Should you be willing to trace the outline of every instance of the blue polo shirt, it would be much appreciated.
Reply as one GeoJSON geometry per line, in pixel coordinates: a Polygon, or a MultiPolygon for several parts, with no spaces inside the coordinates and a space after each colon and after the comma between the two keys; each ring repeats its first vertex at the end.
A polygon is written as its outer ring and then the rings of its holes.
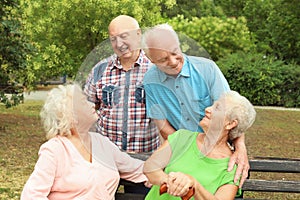
{"type": "Polygon", "coordinates": [[[177,130],[182,129],[189,129],[187,130],[202,132],[199,122],[205,116],[205,108],[212,105],[214,101],[218,99],[223,92],[230,90],[230,88],[224,76],[216,64],[211,60],[205,58],[189,56],[184,55],[184,65],[177,77],[170,76],[159,70],[155,65],[147,71],[144,77],[144,86],[146,94],[146,108],[148,117],[161,120],[166,118],[172,126],[177,130]]]}

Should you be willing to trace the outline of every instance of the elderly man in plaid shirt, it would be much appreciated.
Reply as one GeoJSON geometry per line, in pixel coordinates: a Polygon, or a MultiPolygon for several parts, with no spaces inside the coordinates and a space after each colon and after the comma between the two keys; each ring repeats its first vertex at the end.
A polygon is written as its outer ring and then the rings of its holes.
{"type": "Polygon", "coordinates": [[[143,85],[143,78],[146,71],[150,68],[152,64],[140,48],[141,35],[142,35],[138,22],[132,17],[124,15],[120,15],[111,21],[108,28],[109,32],[110,41],[115,54],[101,61],[94,66],[87,80],[84,91],[87,95],[89,100],[95,103],[99,116],[97,131],[106,136],[121,149],[128,152],[153,152],[159,145],[159,133],[155,124],[151,119],[146,117],[145,95],[143,85]]]}

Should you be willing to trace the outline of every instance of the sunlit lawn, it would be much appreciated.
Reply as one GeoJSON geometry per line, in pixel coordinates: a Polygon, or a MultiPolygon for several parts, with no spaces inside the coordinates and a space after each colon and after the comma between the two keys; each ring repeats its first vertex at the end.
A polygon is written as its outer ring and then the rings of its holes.
{"type": "MultiPolygon", "coordinates": [[[[5,109],[4,105],[0,105],[0,184],[0,200],[19,199],[22,188],[32,171],[37,158],[37,153],[40,145],[46,140],[39,119],[39,113],[42,103],[41,101],[28,101],[14,108],[5,109]]],[[[246,134],[246,141],[249,157],[262,156],[299,158],[300,154],[300,111],[282,111],[257,109],[258,116],[254,125],[246,134]]],[[[300,199],[300,194],[295,194],[290,195],[286,194],[277,194],[267,193],[259,198],[276,199],[300,199]]],[[[295,176],[288,174],[281,174],[277,175],[269,174],[264,178],[277,179],[300,179],[299,175],[295,176]]],[[[258,197],[256,193],[247,193],[244,197],[258,197]]],[[[260,177],[261,173],[251,177],[260,177]]]]}

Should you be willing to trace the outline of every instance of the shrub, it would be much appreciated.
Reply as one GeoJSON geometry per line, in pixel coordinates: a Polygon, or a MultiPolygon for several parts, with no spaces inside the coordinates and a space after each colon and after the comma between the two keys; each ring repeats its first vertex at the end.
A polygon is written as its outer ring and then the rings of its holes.
{"type": "Polygon", "coordinates": [[[283,83],[280,87],[281,100],[280,105],[283,105],[287,107],[300,107],[300,66],[294,63],[286,65],[282,65],[281,71],[283,79],[283,83]]]}
{"type": "Polygon", "coordinates": [[[193,18],[189,20],[180,15],[167,21],[169,22],[177,32],[182,33],[192,38],[208,52],[213,59],[213,60],[217,60],[230,54],[239,51],[249,51],[255,46],[251,40],[251,36],[249,31],[246,25],[247,23],[245,17],[233,18],[225,18],[211,17],[193,18]]]}
{"type": "Polygon", "coordinates": [[[250,53],[238,52],[219,60],[217,63],[221,69],[229,83],[231,89],[237,91],[248,98],[254,105],[271,106],[300,107],[300,92],[298,87],[300,83],[300,70],[299,65],[293,64],[285,64],[283,61],[272,58],[259,53],[250,53]]]}

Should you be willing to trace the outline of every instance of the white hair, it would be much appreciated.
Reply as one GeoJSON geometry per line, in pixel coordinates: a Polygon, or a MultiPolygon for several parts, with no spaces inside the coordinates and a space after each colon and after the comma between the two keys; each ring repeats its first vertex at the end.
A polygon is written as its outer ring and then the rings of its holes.
{"type": "Polygon", "coordinates": [[[229,121],[236,120],[238,121],[238,125],[232,129],[230,130],[229,135],[230,140],[232,140],[236,138],[241,136],[247,129],[251,127],[255,120],[256,114],[254,107],[249,100],[235,91],[230,91],[223,93],[220,99],[224,97],[226,101],[230,101],[230,106],[226,111],[225,115],[229,121]]]}
{"type": "Polygon", "coordinates": [[[161,45],[164,41],[165,39],[169,39],[170,38],[174,40],[174,43],[177,43],[179,47],[180,43],[179,38],[177,34],[173,28],[168,24],[160,24],[153,27],[149,28],[145,30],[143,35],[141,45],[143,50],[147,53],[149,48],[160,49],[170,51],[170,49],[168,49],[168,47],[161,45]]]}
{"type": "Polygon", "coordinates": [[[74,89],[75,85],[71,85],[63,86],[61,85],[56,88],[52,89],[48,94],[47,98],[43,107],[40,113],[40,117],[41,117],[44,128],[46,132],[46,139],[50,139],[58,135],[67,136],[71,135],[70,129],[72,128],[73,116],[73,108],[72,110],[73,102],[73,97],[74,89]]]}

